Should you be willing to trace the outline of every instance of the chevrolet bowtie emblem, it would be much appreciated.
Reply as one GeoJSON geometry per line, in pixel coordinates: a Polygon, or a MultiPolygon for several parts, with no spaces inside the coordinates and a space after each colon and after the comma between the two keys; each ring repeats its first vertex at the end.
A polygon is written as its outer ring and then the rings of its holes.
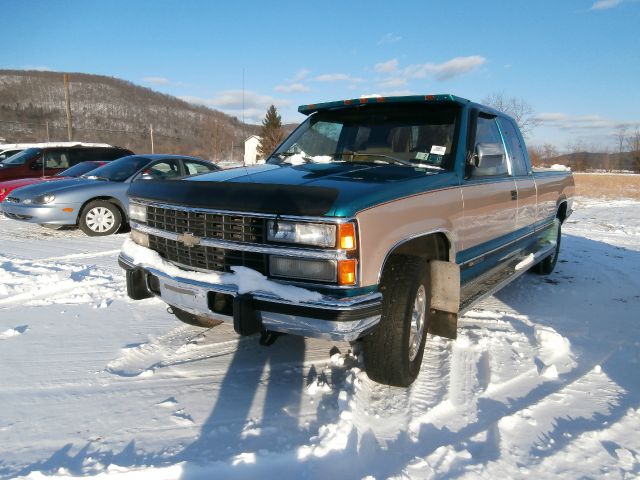
{"type": "Polygon", "coordinates": [[[193,247],[200,244],[201,238],[195,236],[191,233],[187,232],[187,233],[182,234],[177,237],[177,241],[182,243],[187,247],[193,247]]]}

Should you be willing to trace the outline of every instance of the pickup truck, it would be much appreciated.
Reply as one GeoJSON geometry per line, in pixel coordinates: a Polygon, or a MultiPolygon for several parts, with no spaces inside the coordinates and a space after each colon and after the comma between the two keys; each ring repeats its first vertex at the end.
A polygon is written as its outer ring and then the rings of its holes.
{"type": "Polygon", "coordinates": [[[522,136],[515,121],[503,113],[459,97],[448,95],[360,98],[298,107],[308,118],[280,144],[263,165],[225,170],[174,182],[138,182],[129,188],[131,234],[124,244],[118,261],[126,273],[128,295],[134,300],[158,296],[181,321],[206,327],[229,321],[240,336],[261,333],[260,342],[269,345],[282,333],[358,342],[368,376],[379,383],[408,387],[419,373],[428,333],[455,339],[458,317],[480,300],[493,293],[530,269],[545,275],[553,271],[559,254],[562,222],[571,214],[574,185],[569,171],[533,171],[522,136]]]}

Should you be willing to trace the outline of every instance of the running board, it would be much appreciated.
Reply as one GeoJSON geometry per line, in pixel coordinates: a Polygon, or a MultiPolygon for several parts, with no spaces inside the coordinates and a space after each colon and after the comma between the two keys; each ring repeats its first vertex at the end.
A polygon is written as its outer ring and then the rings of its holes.
{"type": "Polygon", "coordinates": [[[525,273],[533,266],[552,254],[555,248],[554,244],[545,243],[544,246],[534,253],[526,255],[520,255],[510,260],[506,263],[489,271],[475,279],[462,286],[461,291],[461,297],[459,315],[461,316],[472,308],[475,304],[492,295],[520,276],[525,273]]]}

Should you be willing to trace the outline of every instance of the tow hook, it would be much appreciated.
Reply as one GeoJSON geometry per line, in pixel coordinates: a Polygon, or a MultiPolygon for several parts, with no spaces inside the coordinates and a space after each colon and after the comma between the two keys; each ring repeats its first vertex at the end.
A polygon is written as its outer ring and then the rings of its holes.
{"type": "Polygon", "coordinates": [[[273,345],[278,338],[283,335],[287,334],[268,330],[263,330],[260,337],[259,344],[263,346],[269,346],[273,345]]]}

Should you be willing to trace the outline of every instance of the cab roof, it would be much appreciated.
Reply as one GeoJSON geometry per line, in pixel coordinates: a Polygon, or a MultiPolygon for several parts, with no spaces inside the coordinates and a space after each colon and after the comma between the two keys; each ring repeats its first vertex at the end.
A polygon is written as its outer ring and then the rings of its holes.
{"type": "Polygon", "coordinates": [[[333,110],[365,104],[371,104],[410,103],[445,102],[452,102],[460,104],[469,104],[471,101],[451,94],[436,94],[434,95],[424,95],[396,96],[386,97],[378,96],[362,97],[354,99],[349,99],[330,102],[303,105],[299,106],[298,111],[303,114],[308,115],[321,110],[333,110]]]}

